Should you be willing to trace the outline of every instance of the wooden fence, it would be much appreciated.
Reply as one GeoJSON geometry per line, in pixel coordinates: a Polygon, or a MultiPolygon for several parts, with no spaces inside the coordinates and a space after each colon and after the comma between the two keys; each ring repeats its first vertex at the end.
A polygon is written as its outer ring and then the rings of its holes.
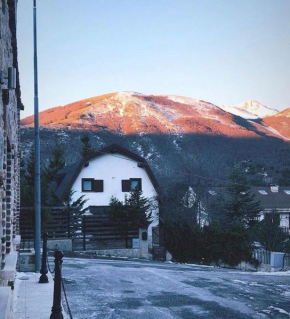
{"type": "MultiPolygon", "coordinates": [[[[84,250],[122,249],[127,248],[132,248],[132,238],[139,238],[139,230],[137,227],[129,226],[128,231],[126,232],[119,228],[111,218],[109,213],[105,210],[93,215],[83,215],[76,211],[67,211],[61,207],[52,207],[50,210],[42,224],[42,232],[47,232],[49,239],[61,239],[70,238],[72,241],[73,251],[84,250]]],[[[33,209],[29,208],[21,208],[20,219],[20,232],[22,240],[22,248],[32,248],[34,239],[33,209]]]]}

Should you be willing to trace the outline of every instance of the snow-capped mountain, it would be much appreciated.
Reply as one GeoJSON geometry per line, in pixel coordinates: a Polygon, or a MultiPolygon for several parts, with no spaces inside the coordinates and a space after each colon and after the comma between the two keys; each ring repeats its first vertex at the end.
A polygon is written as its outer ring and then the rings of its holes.
{"type": "MultiPolygon", "coordinates": [[[[267,173],[275,175],[281,161],[288,162],[290,151],[286,152],[288,140],[284,138],[276,127],[281,119],[286,122],[289,118],[276,116],[266,117],[262,120],[272,120],[278,121],[276,126],[269,127],[266,122],[246,119],[232,114],[209,102],[175,95],[146,95],[134,92],[118,92],[90,98],[46,110],[40,113],[41,138],[41,154],[43,164],[51,158],[56,139],[62,145],[65,155],[66,164],[69,165],[80,159],[82,146],[81,139],[85,132],[89,135],[93,150],[115,143],[127,148],[145,158],[152,166],[161,184],[165,187],[180,180],[187,183],[196,182],[198,176],[202,175],[210,177],[215,180],[208,179],[208,183],[217,183],[218,179],[222,180],[229,175],[232,167],[243,160],[250,160],[267,169],[267,173]]],[[[34,117],[30,116],[21,121],[22,126],[20,132],[22,158],[27,159],[33,145],[34,133],[34,117]]]]}
{"type": "MultiPolygon", "coordinates": [[[[235,137],[256,137],[262,135],[275,135],[275,134],[242,119],[238,120],[234,115],[209,102],[180,96],[170,95],[146,95],[134,92],[117,92],[82,100],[67,105],[49,109],[40,113],[40,126],[52,129],[82,129],[93,131],[106,131],[111,133],[124,135],[135,134],[185,134],[194,133],[210,135],[221,135],[235,137]]],[[[21,124],[27,126],[34,126],[34,120],[33,115],[22,120],[21,124]]],[[[256,102],[247,108],[252,111],[256,109],[258,105],[256,102]]],[[[262,112],[265,109],[261,107],[257,110],[262,112]]]]}
{"type": "Polygon", "coordinates": [[[221,108],[227,112],[231,113],[235,115],[240,116],[246,119],[256,119],[274,115],[278,113],[278,111],[274,109],[269,108],[255,100],[251,100],[234,106],[222,105],[221,108]]]}

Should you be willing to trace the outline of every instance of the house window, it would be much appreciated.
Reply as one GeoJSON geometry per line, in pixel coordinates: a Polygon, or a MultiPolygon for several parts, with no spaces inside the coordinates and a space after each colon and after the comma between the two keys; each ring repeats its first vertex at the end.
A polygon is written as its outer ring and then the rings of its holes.
{"type": "Polygon", "coordinates": [[[85,192],[91,192],[93,191],[94,183],[94,179],[89,179],[83,178],[82,181],[82,191],[85,192]]]}
{"type": "Polygon", "coordinates": [[[135,178],[133,179],[134,178],[130,179],[130,189],[131,191],[136,190],[140,190],[140,191],[142,190],[141,179],[139,178],[135,178]]]}
{"type": "Polygon", "coordinates": [[[103,192],[104,190],[104,184],[103,180],[97,180],[90,178],[83,178],[82,181],[82,192],[103,192]]]}
{"type": "Polygon", "coordinates": [[[128,180],[122,180],[122,192],[129,192],[134,190],[138,190],[142,191],[142,182],[141,178],[132,178],[128,180]]]}

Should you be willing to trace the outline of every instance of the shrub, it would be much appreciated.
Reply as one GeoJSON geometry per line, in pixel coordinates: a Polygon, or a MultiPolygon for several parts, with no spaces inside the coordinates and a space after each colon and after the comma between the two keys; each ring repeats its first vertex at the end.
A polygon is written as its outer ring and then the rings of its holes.
{"type": "Polygon", "coordinates": [[[226,227],[214,222],[209,226],[202,228],[196,226],[192,227],[186,220],[177,220],[170,223],[165,224],[166,235],[165,242],[166,247],[173,256],[174,259],[180,262],[186,262],[191,261],[210,264],[214,263],[217,265],[224,263],[233,266],[237,265],[242,261],[250,261],[252,257],[252,248],[248,229],[243,224],[239,223],[228,224],[226,227]]]}

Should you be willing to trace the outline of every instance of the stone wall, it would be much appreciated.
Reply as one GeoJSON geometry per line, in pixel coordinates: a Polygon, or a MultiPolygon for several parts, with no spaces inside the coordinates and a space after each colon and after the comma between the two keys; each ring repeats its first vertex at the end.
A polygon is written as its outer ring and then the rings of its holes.
{"type": "Polygon", "coordinates": [[[7,256],[15,249],[14,244],[14,239],[18,231],[18,227],[20,204],[20,176],[19,143],[19,131],[20,111],[23,107],[21,102],[18,70],[17,57],[16,22],[16,14],[17,0],[1,0],[0,3],[0,69],[3,75],[3,80],[0,86],[0,182],[0,257],[1,271],[5,267],[7,256]],[[9,66],[17,69],[17,89],[9,89],[7,79],[9,66]]]}

